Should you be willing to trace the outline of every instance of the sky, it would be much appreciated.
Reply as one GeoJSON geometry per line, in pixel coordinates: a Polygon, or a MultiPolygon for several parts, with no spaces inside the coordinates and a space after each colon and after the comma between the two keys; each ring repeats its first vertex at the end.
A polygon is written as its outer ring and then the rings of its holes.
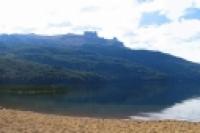
{"type": "Polygon", "coordinates": [[[80,34],[86,31],[97,31],[101,37],[110,38],[116,37],[125,43],[126,46],[135,49],[139,49],[156,50],[184,58],[188,60],[200,63],[200,0],[0,0],[0,33],[27,33],[46,34],[51,35],[58,34],[75,33],[80,34]]]}

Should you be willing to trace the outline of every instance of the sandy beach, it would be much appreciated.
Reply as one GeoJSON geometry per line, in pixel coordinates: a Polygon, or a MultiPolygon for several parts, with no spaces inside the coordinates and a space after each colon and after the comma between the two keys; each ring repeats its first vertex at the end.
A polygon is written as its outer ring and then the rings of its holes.
{"type": "Polygon", "coordinates": [[[8,109],[0,108],[0,133],[198,133],[200,130],[200,123],[196,123],[172,121],[140,121],[130,120],[110,119],[102,119],[88,118],[61,116],[46,114],[42,114],[33,112],[12,110],[8,109]]]}

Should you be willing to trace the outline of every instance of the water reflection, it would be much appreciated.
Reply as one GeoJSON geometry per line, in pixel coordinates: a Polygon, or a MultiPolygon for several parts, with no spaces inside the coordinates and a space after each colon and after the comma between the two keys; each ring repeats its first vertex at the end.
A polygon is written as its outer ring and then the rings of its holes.
{"type": "Polygon", "coordinates": [[[111,103],[107,104],[103,103],[87,102],[73,102],[68,100],[65,95],[7,95],[3,94],[5,95],[0,95],[0,105],[5,107],[8,108],[24,110],[40,112],[44,113],[57,114],[65,115],[80,116],[98,117],[105,118],[129,118],[129,116],[133,114],[137,114],[141,112],[158,111],[165,107],[164,106],[140,105],[120,104],[111,103]]]}
{"type": "Polygon", "coordinates": [[[140,118],[151,119],[168,119],[189,120],[193,121],[200,120],[200,108],[198,111],[198,107],[200,104],[200,98],[191,99],[192,97],[196,96],[200,96],[200,84],[175,84],[173,83],[169,84],[147,83],[143,86],[116,85],[107,85],[106,87],[98,88],[81,88],[70,91],[65,94],[42,94],[36,95],[18,94],[14,94],[0,93],[0,106],[3,106],[7,108],[11,108],[23,110],[27,110],[40,112],[60,114],[68,115],[72,115],[108,117],[116,117],[129,118],[129,116],[137,115],[143,113],[140,118]],[[158,113],[146,113],[148,112],[160,112],[158,113]],[[192,100],[184,100],[186,99],[190,99],[192,100]]]}
{"type": "Polygon", "coordinates": [[[194,98],[186,100],[180,103],[176,103],[176,104],[163,110],[159,112],[153,113],[141,113],[141,115],[137,116],[131,116],[132,119],[152,120],[163,120],[170,119],[177,120],[181,120],[195,122],[200,122],[200,97],[196,98],[194,98]]]}

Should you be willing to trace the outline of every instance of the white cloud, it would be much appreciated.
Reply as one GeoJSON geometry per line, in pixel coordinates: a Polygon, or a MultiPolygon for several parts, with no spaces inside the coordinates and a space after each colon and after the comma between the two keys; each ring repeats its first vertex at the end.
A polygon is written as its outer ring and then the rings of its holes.
{"type": "Polygon", "coordinates": [[[183,15],[185,9],[192,6],[194,2],[194,0],[155,0],[149,3],[146,3],[141,6],[141,11],[144,12],[155,11],[159,10],[160,11],[164,14],[169,18],[175,21],[176,20],[181,16],[183,15]]]}
{"type": "Polygon", "coordinates": [[[200,52],[199,54],[200,46],[200,41],[199,37],[200,29],[200,21],[198,20],[183,20],[180,22],[173,22],[160,26],[155,27],[155,26],[141,28],[137,30],[136,35],[128,41],[132,42],[134,43],[130,43],[130,47],[136,47],[140,49],[145,48],[154,50],[158,50],[173,54],[177,56],[183,57],[189,60],[199,62],[200,60],[200,52]],[[132,45],[132,44],[136,44],[137,45],[132,45]]]}
{"type": "Polygon", "coordinates": [[[200,41],[197,36],[200,32],[200,20],[190,20],[180,19],[180,17],[184,15],[186,9],[191,7],[200,8],[200,0],[146,0],[142,2],[138,2],[138,0],[72,0],[0,0],[0,33],[15,33],[13,32],[23,33],[32,32],[42,34],[61,34],[70,32],[79,33],[86,29],[93,30],[97,30],[101,36],[111,38],[116,36],[121,40],[125,42],[127,46],[134,48],[141,48],[157,50],[174,54],[193,61],[200,62],[200,41]],[[159,26],[157,25],[143,27],[139,26],[140,20],[143,13],[148,12],[153,12],[158,10],[163,15],[164,15],[171,20],[171,22],[159,26]]]}

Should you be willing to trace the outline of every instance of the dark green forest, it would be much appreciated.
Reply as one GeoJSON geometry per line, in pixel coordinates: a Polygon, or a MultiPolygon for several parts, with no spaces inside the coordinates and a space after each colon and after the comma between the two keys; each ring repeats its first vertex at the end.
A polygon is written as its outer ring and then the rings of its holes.
{"type": "Polygon", "coordinates": [[[0,35],[0,92],[5,93],[25,93],[29,94],[48,93],[68,93],[69,91],[80,90],[84,91],[90,89],[99,93],[99,95],[120,98],[127,98],[127,95],[131,95],[134,97],[140,97],[141,95],[150,96],[159,95],[167,92],[169,88],[162,86],[174,86],[175,84],[192,83],[198,84],[200,80],[200,65],[185,60],[174,56],[156,51],[138,50],[133,50],[125,47],[124,44],[117,39],[107,39],[99,37],[96,33],[91,32],[87,32],[83,35],[70,34],[53,36],[44,36],[33,34],[19,35],[21,34],[13,34],[9,35],[5,34],[0,35]]]}

